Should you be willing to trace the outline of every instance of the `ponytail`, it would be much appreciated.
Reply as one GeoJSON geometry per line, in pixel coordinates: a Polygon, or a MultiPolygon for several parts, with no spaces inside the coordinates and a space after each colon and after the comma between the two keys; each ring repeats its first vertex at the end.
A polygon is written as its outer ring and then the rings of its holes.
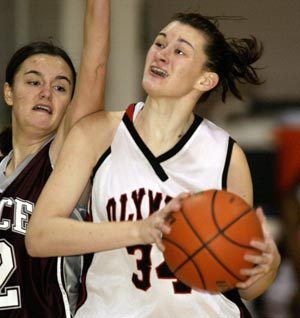
{"type": "Polygon", "coordinates": [[[243,99],[237,86],[238,82],[243,84],[248,83],[258,85],[262,83],[257,74],[257,69],[253,65],[261,56],[263,52],[263,48],[262,44],[258,42],[254,36],[244,39],[230,38],[226,40],[224,36],[217,27],[217,17],[205,17],[199,14],[193,13],[179,13],[174,16],[172,20],[189,25],[203,33],[206,40],[206,45],[204,49],[207,59],[205,67],[209,70],[218,74],[219,78],[219,83],[214,89],[205,93],[201,96],[200,101],[206,100],[211,93],[213,91],[218,88],[222,89],[221,98],[224,103],[229,90],[237,99],[243,99]]]}
{"type": "Polygon", "coordinates": [[[227,54],[231,55],[231,64],[229,62],[228,73],[223,75],[223,81],[220,82],[223,87],[222,96],[222,101],[224,102],[226,98],[226,94],[229,89],[233,95],[239,99],[243,99],[237,87],[236,82],[244,84],[248,83],[256,85],[260,85],[262,82],[259,78],[256,69],[253,65],[262,55],[263,51],[263,47],[261,43],[259,45],[256,38],[253,36],[250,38],[242,38],[244,39],[233,38],[227,39],[229,53],[227,54]]]}

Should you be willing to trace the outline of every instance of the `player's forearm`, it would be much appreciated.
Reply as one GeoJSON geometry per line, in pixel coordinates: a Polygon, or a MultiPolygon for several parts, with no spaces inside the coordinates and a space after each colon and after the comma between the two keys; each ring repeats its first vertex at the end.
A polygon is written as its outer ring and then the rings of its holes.
{"type": "Polygon", "coordinates": [[[109,46],[110,24],[110,0],[87,0],[86,5],[86,11],[84,27],[84,42],[83,51],[88,57],[85,61],[94,68],[106,66],[109,54],[109,46]]]}
{"type": "Polygon", "coordinates": [[[65,135],[73,125],[81,118],[87,115],[103,109],[104,107],[104,101],[105,83],[109,51],[110,17],[110,0],[87,0],[84,24],[84,35],[80,66],[75,91],[72,101],[67,113],[65,135]]]}
{"type": "Polygon", "coordinates": [[[103,222],[99,223],[83,222],[65,218],[55,217],[48,219],[36,226],[32,230],[31,224],[28,229],[25,240],[28,253],[34,257],[45,257],[69,255],[83,254],[93,252],[105,251],[143,243],[141,237],[139,228],[140,222],[103,222]]]}
{"type": "Polygon", "coordinates": [[[245,300],[250,301],[260,296],[261,295],[271,286],[275,279],[277,274],[277,270],[271,272],[257,280],[253,285],[245,289],[239,289],[239,293],[241,297],[245,300]]]}
{"type": "Polygon", "coordinates": [[[84,26],[84,35],[83,48],[78,79],[78,85],[75,94],[75,98],[78,98],[79,103],[83,102],[86,107],[95,107],[95,112],[103,108],[104,101],[105,81],[109,52],[110,22],[110,0],[87,0],[86,5],[86,10],[84,26]],[[88,97],[88,104],[86,98],[86,97],[88,97]]]}

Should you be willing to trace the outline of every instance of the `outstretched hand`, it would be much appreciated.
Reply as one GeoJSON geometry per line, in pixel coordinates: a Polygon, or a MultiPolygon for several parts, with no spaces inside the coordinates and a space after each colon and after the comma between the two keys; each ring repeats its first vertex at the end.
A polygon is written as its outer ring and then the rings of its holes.
{"type": "Polygon", "coordinates": [[[247,289],[258,281],[262,278],[270,277],[270,281],[273,281],[277,273],[281,258],[274,240],[267,226],[267,222],[262,209],[258,208],[256,211],[258,217],[262,225],[263,232],[264,236],[264,242],[255,240],[251,241],[250,245],[260,251],[261,251],[261,255],[257,255],[245,254],[244,259],[256,265],[250,269],[242,269],[240,273],[249,277],[246,281],[237,283],[236,288],[247,289]]]}
{"type": "Polygon", "coordinates": [[[170,233],[171,229],[167,221],[167,218],[172,211],[178,211],[181,207],[182,200],[190,195],[187,193],[183,193],[178,196],[174,198],[160,210],[152,214],[151,216],[144,220],[140,221],[140,229],[139,227],[140,235],[144,244],[148,244],[155,243],[160,250],[164,252],[164,246],[162,243],[162,235],[170,233]]]}

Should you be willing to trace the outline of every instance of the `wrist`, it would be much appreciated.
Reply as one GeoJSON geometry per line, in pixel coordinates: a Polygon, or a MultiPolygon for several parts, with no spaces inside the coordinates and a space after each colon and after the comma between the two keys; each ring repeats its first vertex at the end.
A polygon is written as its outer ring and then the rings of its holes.
{"type": "Polygon", "coordinates": [[[133,227],[132,230],[132,234],[134,242],[137,242],[134,244],[144,244],[143,232],[142,230],[143,226],[142,226],[144,221],[142,220],[137,221],[131,222],[133,227]]]}

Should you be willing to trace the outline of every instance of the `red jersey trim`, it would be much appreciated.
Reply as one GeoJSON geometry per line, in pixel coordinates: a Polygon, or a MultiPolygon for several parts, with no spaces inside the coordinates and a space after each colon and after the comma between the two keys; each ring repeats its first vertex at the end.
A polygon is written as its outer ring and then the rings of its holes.
{"type": "Polygon", "coordinates": [[[126,113],[132,123],[133,121],[133,116],[135,108],[136,103],[135,105],[134,103],[132,104],[131,104],[127,107],[126,112],[126,113]]]}

